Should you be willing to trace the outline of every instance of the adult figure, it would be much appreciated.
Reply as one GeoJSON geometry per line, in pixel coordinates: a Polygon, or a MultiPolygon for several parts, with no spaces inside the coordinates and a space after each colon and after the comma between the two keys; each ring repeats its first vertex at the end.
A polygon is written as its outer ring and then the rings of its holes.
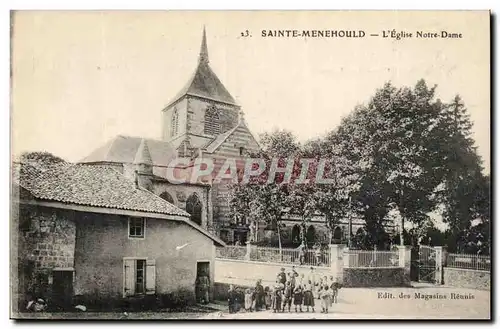
{"type": "Polygon", "coordinates": [[[306,283],[306,279],[305,278],[304,273],[301,273],[297,280],[297,285],[303,286],[301,287],[304,288],[304,284],[306,283]]]}
{"type": "Polygon", "coordinates": [[[296,285],[296,277],[294,273],[293,272],[289,272],[288,275],[288,281],[290,284],[292,293],[294,292],[296,285]]]}
{"type": "Polygon", "coordinates": [[[317,286],[318,284],[315,271],[314,272],[314,267],[311,266],[310,269],[307,279],[308,282],[311,282],[312,288],[311,286],[311,291],[314,297],[315,295],[316,297],[317,286]]]}
{"type": "Polygon", "coordinates": [[[265,305],[265,295],[264,288],[262,284],[262,280],[260,279],[258,279],[256,284],[255,291],[255,311],[260,311],[265,305]]]}
{"type": "Polygon", "coordinates": [[[305,244],[303,241],[300,246],[297,248],[299,251],[299,261],[300,265],[303,265],[305,261],[305,244]]]}
{"type": "Polygon", "coordinates": [[[316,266],[319,266],[321,262],[321,246],[320,244],[316,244],[315,249],[316,266]]]}
{"type": "Polygon", "coordinates": [[[207,275],[204,274],[199,277],[198,282],[199,300],[201,303],[208,304],[209,302],[209,292],[210,284],[209,279],[207,275]]]}

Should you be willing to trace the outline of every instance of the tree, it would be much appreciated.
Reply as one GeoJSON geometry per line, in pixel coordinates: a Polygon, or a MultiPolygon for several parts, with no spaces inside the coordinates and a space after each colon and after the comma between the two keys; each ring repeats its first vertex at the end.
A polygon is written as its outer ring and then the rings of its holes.
{"type": "Polygon", "coordinates": [[[490,197],[489,186],[489,177],[483,175],[482,161],[478,155],[472,135],[472,122],[462,99],[457,95],[450,104],[443,107],[440,118],[440,124],[442,132],[442,146],[448,157],[442,188],[440,192],[440,197],[445,209],[443,213],[444,221],[450,225],[450,230],[455,233],[471,229],[471,222],[478,218],[484,218],[485,222],[489,222],[489,201],[490,197]]]}
{"type": "MultiPolygon", "coordinates": [[[[333,135],[343,154],[359,173],[360,190],[353,194],[353,203],[357,211],[365,220],[368,235],[382,234],[384,221],[391,210],[397,209],[400,217],[402,226],[400,240],[404,243],[403,235],[406,220],[412,222],[415,234],[424,234],[430,222],[429,213],[435,211],[440,204],[446,203],[448,223],[452,217],[470,221],[472,212],[465,209],[476,209],[470,202],[479,198],[464,192],[478,190],[471,181],[481,180],[477,173],[478,163],[473,141],[470,137],[470,122],[460,98],[456,98],[451,104],[444,104],[439,100],[434,99],[436,86],[430,88],[421,80],[412,88],[397,88],[388,83],[378,90],[367,105],[357,106],[353,113],[343,120],[340,126],[333,135]],[[457,168],[456,160],[461,159],[457,168]],[[454,193],[462,195],[459,199],[454,193]]],[[[453,219],[457,224],[461,220],[453,219]]]]}
{"type": "Polygon", "coordinates": [[[19,162],[24,163],[38,163],[46,165],[61,164],[66,163],[66,161],[59,157],[52,154],[53,153],[45,152],[23,152],[19,158],[19,162]]]}
{"type": "Polygon", "coordinates": [[[264,220],[270,226],[277,231],[279,248],[281,253],[282,244],[281,239],[281,231],[283,210],[288,207],[289,195],[289,183],[284,181],[284,173],[278,173],[269,180],[269,169],[273,160],[277,162],[279,167],[285,167],[288,158],[294,159],[300,148],[295,136],[290,132],[282,130],[277,130],[271,133],[265,133],[260,136],[260,140],[261,150],[254,154],[250,154],[250,158],[255,158],[262,159],[266,166],[266,170],[260,175],[252,178],[249,183],[237,186],[233,185],[231,189],[230,199],[231,213],[235,218],[245,218],[247,221],[252,218],[264,220]]]}

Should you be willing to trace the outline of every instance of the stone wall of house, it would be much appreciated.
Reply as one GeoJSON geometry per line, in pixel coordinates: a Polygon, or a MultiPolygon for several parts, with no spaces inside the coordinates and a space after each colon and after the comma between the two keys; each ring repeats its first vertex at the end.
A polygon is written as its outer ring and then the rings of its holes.
{"type": "Polygon", "coordinates": [[[489,271],[476,270],[445,267],[444,266],[443,277],[444,285],[448,286],[473,289],[490,290],[491,275],[489,271]]]}
{"type": "Polygon", "coordinates": [[[21,227],[20,242],[21,247],[19,251],[21,258],[33,261],[35,268],[72,268],[74,265],[74,254],[75,248],[76,226],[74,220],[74,212],[66,210],[33,206],[22,205],[19,212],[19,218],[21,227]]]}
{"type": "Polygon", "coordinates": [[[78,218],[75,260],[75,295],[90,305],[104,306],[119,305],[125,300],[130,301],[134,298],[123,298],[124,290],[124,257],[132,257],[146,259],[154,259],[156,264],[156,294],[158,298],[182,291],[189,295],[194,297],[197,268],[197,262],[209,262],[211,282],[214,282],[214,268],[215,248],[212,240],[185,223],[159,219],[146,218],[145,238],[129,238],[128,231],[128,217],[115,215],[98,215],[86,214],[78,218]],[[176,250],[176,246],[180,246],[188,244],[180,250],[176,250]]]}
{"type": "Polygon", "coordinates": [[[57,268],[71,270],[74,266],[74,257],[76,230],[73,211],[20,204],[12,213],[12,221],[17,232],[17,249],[17,275],[16,298],[21,308],[25,306],[26,300],[31,294],[45,298],[50,298],[52,286],[52,271],[57,268]]]}

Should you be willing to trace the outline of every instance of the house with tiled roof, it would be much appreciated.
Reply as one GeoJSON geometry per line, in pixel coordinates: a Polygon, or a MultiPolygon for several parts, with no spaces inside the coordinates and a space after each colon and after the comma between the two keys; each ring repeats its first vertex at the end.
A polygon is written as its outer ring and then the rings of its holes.
{"type": "Polygon", "coordinates": [[[13,290],[22,308],[29,296],[43,297],[52,307],[74,305],[76,300],[90,307],[114,306],[122,305],[123,301],[148,299],[159,300],[171,300],[173,294],[180,290],[187,292],[189,300],[193,301],[196,293],[195,284],[198,276],[207,275],[213,283],[215,247],[225,245],[221,240],[190,219],[190,214],[148,190],[149,175],[140,176],[150,172],[152,159],[145,143],[141,142],[138,156],[134,159],[136,164],[135,179],[128,177],[110,165],[96,165],[72,164],[62,161],[46,161],[50,156],[32,160],[26,158],[13,164],[12,194],[12,234],[15,242],[12,261],[18,269],[18,281],[13,290]]]}
{"type": "Polygon", "coordinates": [[[241,160],[245,155],[259,150],[259,145],[245,122],[241,107],[223,84],[210,65],[206,33],[204,28],[197,66],[185,85],[167,104],[162,110],[162,135],[160,139],[145,139],[138,137],[118,136],[95,150],[80,162],[95,165],[105,164],[114,166],[118,170],[125,173],[133,167],[141,143],[147,145],[151,158],[152,172],[150,190],[190,213],[192,220],[221,237],[224,241],[233,242],[237,239],[245,243],[248,230],[248,223],[236,223],[230,216],[228,195],[229,189],[227,183],[214,185],[209,182],[186,182],[182,184],[173,184],[168,178],[167,171],[173,160],[182,157],[212,159],[215,165],[213,176],[217,174],[223,162],[227,159],[241,160]]]}

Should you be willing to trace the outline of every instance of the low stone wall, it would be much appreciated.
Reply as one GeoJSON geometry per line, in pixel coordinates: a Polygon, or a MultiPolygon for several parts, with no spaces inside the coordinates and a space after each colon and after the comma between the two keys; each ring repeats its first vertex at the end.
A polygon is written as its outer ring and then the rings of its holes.
{"type": "Polygon", "coordinates": [[[409,280],[405,274],[404,268],[345,268],[343,271],[343,286],[346,287],[405,287],[410,286],[409,280]]]}
{"type": "Polygon", "coordinates": [[[490,285],[491,275],[489,271],[476,270],[455,268],[445,267],[443,275],[444,277],[444,285],[455,287],[467,288],[476,289],[486,290],[490,290],[490,285]]]}
{"type": "MultiPolygon", "coordinates": [[[[276,263],[269,263],[250,261],[216,259],[215,264],[215,282],[231,284],[236,282],[253,287],[258,279],[262,280],[264,286],[268,285],[269,286],[274,284],[276,280],[276,277],[282,267],[284,268],[287,273],[291,271],[293,265],[276,263]]],[[[334,275],[331,268],[323,267],[314,267],[318,277],[334,275]]],[[[296,265],[295,268],[299,275],[303,273],[306,279],[310,271],[310,266],[302,266],[296,265]]]]}

